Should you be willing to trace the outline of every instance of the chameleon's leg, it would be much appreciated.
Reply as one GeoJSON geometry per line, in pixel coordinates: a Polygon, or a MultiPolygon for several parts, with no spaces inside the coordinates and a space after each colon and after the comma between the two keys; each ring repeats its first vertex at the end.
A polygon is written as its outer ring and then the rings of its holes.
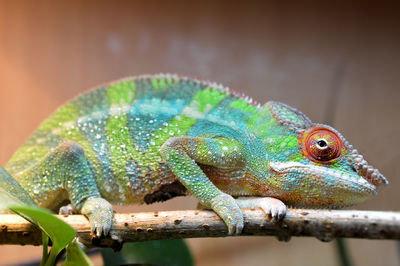
{"type": "Polygon", "coordinates": [[[99,236],[108,234],[112,224],[113,212],[112,206],[109,202],[102,198],[99,191],[96,183],[94,174],[86,157],[83,148],[78,144],[72,141],[68,141],[61,144],[44,159],[37,167],[41,172],[46,173],[51,177],[52,187],[62,186],[68,193],[73,209],[87,216],[92,227],[92,231],[99,236]]]}
{"type": "Polygon", "coordinates": [[[243,218],[241,210],[233,197],[219,190],[208,178],[197,164],[198,163],[220,167],[236,167],[244,162],[240,150],[240,145],[234,141],[225,139],[197,138],[179,137],[168,139],[163,145],[160,150],[162,157],[179,180],[200,202],[204,206],[213,210],[222,218],[228,227],[229,234],[239,234],[243,228],[243,218]]]}

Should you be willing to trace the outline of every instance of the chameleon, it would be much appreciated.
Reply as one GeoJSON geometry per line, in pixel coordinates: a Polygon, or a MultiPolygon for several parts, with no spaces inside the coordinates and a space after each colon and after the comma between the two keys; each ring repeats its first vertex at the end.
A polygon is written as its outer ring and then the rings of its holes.
{"type": "Polygon", "coordinates": [[[100,236],[109,234],[113,218],[113,203],[121,205],[151,203],[189,194],[194,195],[201,205],[216,212],[225,223],[229,234],[240,234],[244,226],[241,208],[260,208],[268,215],[277,220],[285,216],[288,207],[340,208],[359,203],[377,194],[378,185],[389,183],[380,172],[369,164],[357,150],[335,129],[327,125],[314,123],[305,115],[294,108],[274,100],[261,104],[242,94],[220,84],[196,78],[170,74],[157,74],[125,78],[100,86],[81,95],[61,107],[38,127],[21,148],[16,151],[5,167],[0,169],[0,183],[4,192],[12,190],[27,202],[55,211],[69,203],[73,211],[84,214],[88,219],[94,234],[100,236]]]}

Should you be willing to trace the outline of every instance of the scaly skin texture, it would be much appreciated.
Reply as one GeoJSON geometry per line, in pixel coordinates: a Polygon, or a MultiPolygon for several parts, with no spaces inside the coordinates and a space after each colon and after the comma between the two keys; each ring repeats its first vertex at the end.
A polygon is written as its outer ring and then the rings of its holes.
{"type": "Polygon", "coordinates": [[[153,203],[189,193],[194,195],[204,207],[213,209],[226,223],[230,234],[241,233],[244,221],[239,207],[259,207],[274,217],[282,218],[287,210],[285,205],[322,208],[331,207],[337,208],[361,202],[377,193],[377,185],[388,182],[379,172],[370,166],[337,131],[328,126],[313,123],[302,113],[282,103],[270,102],[262,106],[218,84],[172,75],[147,75],[113,82],[84,94],[59,109],[49,118],[40,125],[38,129],[12,157],[6,166],[7,170],[40,206],[56,210],[69,200],[74,210],[86,214],[98,235],[107,234],[111,226],[113,213],[111,204],[153,203]],[[234,199],[240,196],[252,196],[244,199],[234,199]]]}

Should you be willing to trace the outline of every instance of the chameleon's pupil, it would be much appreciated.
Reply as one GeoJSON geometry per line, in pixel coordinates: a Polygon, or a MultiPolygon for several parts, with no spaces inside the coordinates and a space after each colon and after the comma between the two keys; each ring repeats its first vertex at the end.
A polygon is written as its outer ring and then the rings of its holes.
{"type": "Polygon", "coordinates": [[[317,143],[319,147],[324,148],[328,146],[328,145],[325,140],[318,140],[317,143]]]}

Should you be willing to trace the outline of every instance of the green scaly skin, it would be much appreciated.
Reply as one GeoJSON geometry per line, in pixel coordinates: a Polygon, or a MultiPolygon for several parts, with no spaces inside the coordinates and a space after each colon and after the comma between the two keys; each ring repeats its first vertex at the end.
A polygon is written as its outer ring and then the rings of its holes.
{"type": "MultiPolygon", "coordinates": [[[[280,219],[286,214],[286,205],[323,208],[337,208],[361,202],[376,193],[378,184],[388,182],[376,169],[372,168],[344,138],[341,134],[328,126],[313,123],[302,113],[282,103],[272,102],[261,105],[221,85],[176,75],[160,74],[123,79],[100,87],[82,95],[60,108],[40,125],[38,129],[12,157],[5,168],[39,206],[55,211],[69,201],[75,211],[86,214],[96,235],[108,234],[112,223],[113,211],[111,204],[151,203],[190,193],[194,195],[204,207],[213,209],[225,222],[231,235],[240,233],[244,225],[240,207],[261,208],[268,214],[280,219]]],[[[0,172],[5,182],[0,182],[4,190],[15,185],[8,175],[0,172]]],[[[23,196],[20,188],[17,193],[23,196]]]]}

